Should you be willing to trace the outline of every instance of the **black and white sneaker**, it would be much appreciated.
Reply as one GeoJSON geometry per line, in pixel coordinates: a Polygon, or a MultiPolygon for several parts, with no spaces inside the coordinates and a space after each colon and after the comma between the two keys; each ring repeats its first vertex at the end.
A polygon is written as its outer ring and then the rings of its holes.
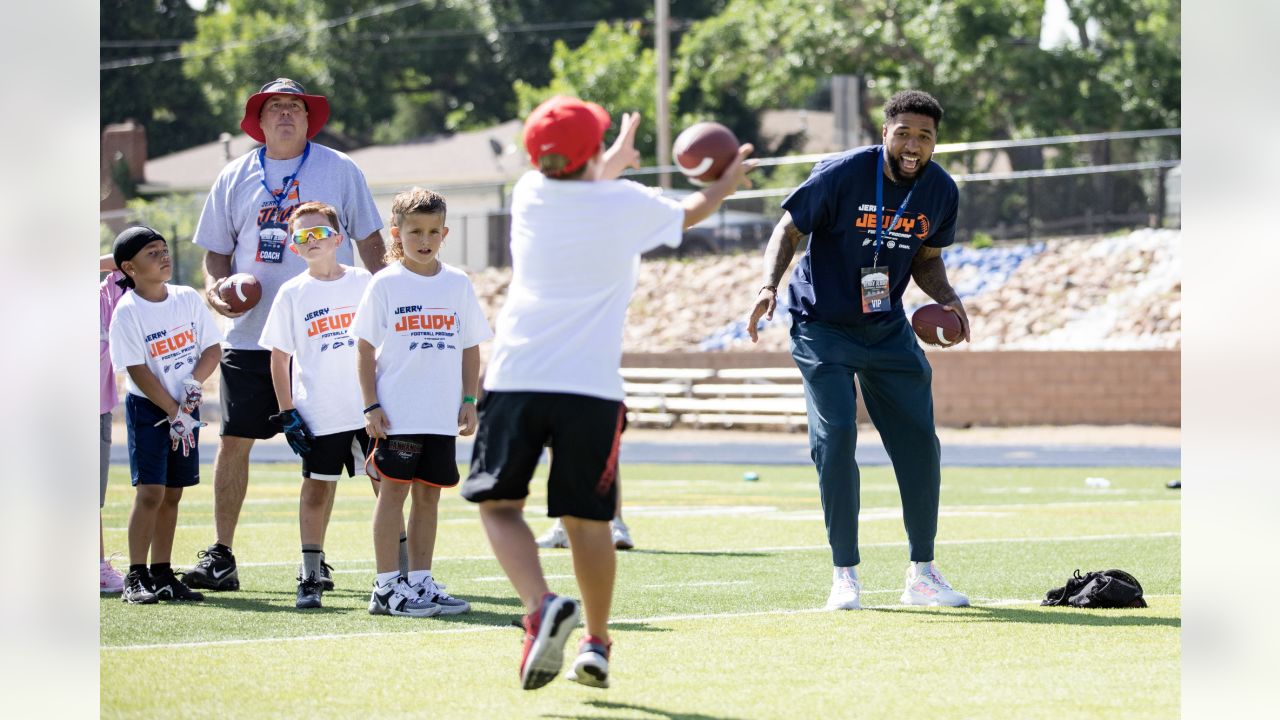
{"type": "Polygon", "coordinates": [[[124,603],[135,604],[154,604],[158,602],[156,595],[151,589],[149,576],[138,572],[130,572],[125,578],[121,599],[124,603]]]}
{"type": "Polygon", "coordinates": [[[322,608],[322,583],[313,574],[298,583],[297,591],[296,608],[303,609],[322,608]]]}
{"type": "Polygon", "coordinates": [[[441,606],[427,598],[419,597],[416,591],[410,587],[403,577],[395,582],[385,586],[380,586],[375,582],[367,611],[372,615],[388,615],[418,617],[431,617],[441,613],[441,606]]]}
{"type": "Polygon", "coordinates": [[[174,573],[170,572],[164,574],[151,577],[155,596],[161,600],[181,602],[198,602],[204,600],[204,594],[192,591],[189,587],[176,577],[174,573]]]}
{"type": "MultiPolygon", "coordinates": [[[[322,561],[321,559],[320,576],[319,581],[323,591],[332,591],[335,587],[333,577],[333,567],[325,561],[323,553],[321,553],[322,561]]],[[[303,583],[303,576],[304,568],[300,562],[298,569],[296,578],[299,583],[303,583]]]]}
{"type": "Polygon", "coordinates": [[[459,614],[469,612],[471,608],[468,602],[450,595],[444,591],[444,586],[438,583],[433,579],[426,579],[421,583],[410,586],[419,598],[424,598],[440,606],[440,614],[445,615],[459,614]]]}
{"type": "Polygon", "coordinates": [[[183,580],[188,587],[220,591],[234,591],[240,588],[235,560],[232,553],[215,544],[197,553],[198,561],[193,569],[184,573],[183,580]]]}

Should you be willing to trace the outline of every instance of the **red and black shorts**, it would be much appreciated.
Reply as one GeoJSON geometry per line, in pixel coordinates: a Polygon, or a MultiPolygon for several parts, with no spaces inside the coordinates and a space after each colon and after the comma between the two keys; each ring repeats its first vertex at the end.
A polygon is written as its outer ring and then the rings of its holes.
{"type": "Polygon", "coordinates": [[[548,484],[548,517],[568,516],[607,522],[614,517],[617,488],[616,482],[620,436],[626,418],[623,402],[576,394],[543,392],[488,392],[479,404],[479,423],[469,475],[462,487],[461,495],[471,502],[524,499],[544,446],[551,447],[552,453],[548,484]]]}
{"type": "Polygon", "coordinates": [[[456,449],[456,437],[436,434],[402,434],[374,440],[373,447],[366,462],[366,470],[372,479],[406,483],[417,482],[440,488],[449,488],[457,486],[460,478],[455,455],[456,449]]]}

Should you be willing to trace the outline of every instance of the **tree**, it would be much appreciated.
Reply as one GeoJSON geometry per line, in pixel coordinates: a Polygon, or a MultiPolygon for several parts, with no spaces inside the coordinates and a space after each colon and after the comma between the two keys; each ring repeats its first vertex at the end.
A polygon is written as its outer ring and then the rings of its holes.
{"type": "Polygon", "coordinates": [[[649,164],[655,156],[656,129],[652,120],[656,104],[655,88],[656,84],[653,50],[643,45],[639,23],[613,24],[600,23],[579,47],[571,49],[562,40],[555,43],[549,67],[552,78],[547,86],[535,87],[521,79],[514,83],[518,115],[523,117],[544,100],[555,95],[563,94],[575,96],[601,104],[616,118],[623,112],[641,112],[642,122],[636,136],[636,146],[649,164]]]}
{"type": "Polygon", "coordinates": [[[946,109],[944,132],[947,140],[969,140],[1176,125],[1179,121],[1180,92],[1178,35],[1180,8],[1177,0],[1144,0],[1134,3],[1114,3],[1103,0],[1073,0],[1074,16],[1081,25],[1091,16],[1101,27],[1101,34],[1087,46],[1044,51],[1038,47],[1043,0],[957,0],[942,4],[927,0],[868,0],[856,4],[824,0],[732,0],[720,15],[695,24],[680,46],[676,88],[684,111],[736,112],[738,103],[751,114],[765,108],[802,106],[833,73],[860,75],[867,80],[864,123],[875,128],[881,121],[871,113],[895,90],[914,86],[936,94],[946,109]]]}
{"type": "MultiPolygon", "coordinates": [[[[148,154],[157,156],[216,139],[220,126],[211,115],[200,88],[183,78],[181,62],[156,62],[100,71],[100,127],[133,118],[147,127],[148,154]]],[[[185,0],[100,0],[101,61],[106,62],[149,57],[176,49],[179,41],[195,36],[196,13],[185,0]]]]}
{"type": "Polygon", "coordinates": [[[483,24],[471,5],[447,0],[428,0],[388,12],[385,0],[228,0],[224,12],[209,13],[198,20],[196,39],[183,49],[192,55],[183,64],[186,75],[200,84],[224,127],[236,127],[246,98],[267,81],[280,76],[292,77],[309,90],[332,97],[331,126],[361,142],[402,140],[409,136],[455,129],[471,118],[489,121],[500,116],[511,89],[492,62],[483,24]]]}

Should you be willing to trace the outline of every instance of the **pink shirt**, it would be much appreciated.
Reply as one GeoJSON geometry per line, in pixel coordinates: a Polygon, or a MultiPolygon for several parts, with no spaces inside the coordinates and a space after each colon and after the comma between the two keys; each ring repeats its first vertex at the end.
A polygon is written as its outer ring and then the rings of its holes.
{"type": "Polygon", "coordinates": [[[118,270],[108,274],[100,284],[100,414],[111,412],[118,401],[116,384],[109,352],[108,333],[112,316],[119,300],[125,291],[115,283],[125,276],[118,270]]]}

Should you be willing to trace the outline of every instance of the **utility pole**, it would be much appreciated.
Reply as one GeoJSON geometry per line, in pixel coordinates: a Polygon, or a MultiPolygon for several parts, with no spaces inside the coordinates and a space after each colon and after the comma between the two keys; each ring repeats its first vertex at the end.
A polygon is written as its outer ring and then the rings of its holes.
{"type": "MultiPolygon", "coordinates": [[[[655,47],[657,67],[656,76],[656,89],[657,165],[668,167],[671,163],[671,139],[668,108],[670,47],[669,42],[669,0],[655,0],[655,47]]],[[[664,171],[659,176],[659,183],[661,187],[670,189],[671,185],[670,174],[664,171]]]]}

